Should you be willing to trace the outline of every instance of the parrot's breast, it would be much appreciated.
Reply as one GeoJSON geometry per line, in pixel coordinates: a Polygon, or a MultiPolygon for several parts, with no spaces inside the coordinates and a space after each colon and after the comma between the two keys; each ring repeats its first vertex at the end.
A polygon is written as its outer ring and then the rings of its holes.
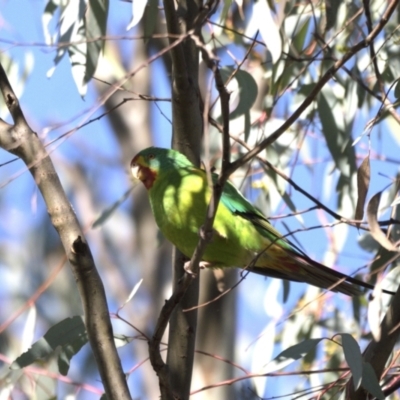
{"type": "MultiPolygon", "coordinates": [[[[182,251],[187,257],[191,257],[199,239],[198,231],[205,221],[207,207],[211,196],[211,192],[204,171],[182,170],[165,173],[159,177],[149,192],[151,204],[157,224],[164,236],[182,251]]],[[[272,261],[271,257],[264,253],[257,260],[257,256],[272,243],[260,234],[251,222],[233,213],[220,202],[214,223],[213,237],[207,246],[203,259],[217,267],[243,267],[248,265],[256,259],[256,264],[266,263],[266,258],[272,261]]]]}

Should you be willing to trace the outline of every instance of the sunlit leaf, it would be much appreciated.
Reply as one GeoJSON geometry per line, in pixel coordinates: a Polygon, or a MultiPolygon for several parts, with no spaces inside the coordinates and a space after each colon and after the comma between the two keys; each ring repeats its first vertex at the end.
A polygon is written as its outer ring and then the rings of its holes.
{"type": "Polygon", "coordinates": [[[102,53],[104,46],[104,38],[106,35],[106,30],[109,2],[108,0],[89,0],[85,21],[86,25],[87,51],[86,69],[85,76],[85,82],[89,82],[95,72],[101,52],[102,53]]]}
{"type": "MultiPolygon", "coordinates": [[[[295,18],[298,18],[296,29],[296,30],[293,34],[293,39],[292,41],[293,45],[297,51],[297,52],[301,54],[303,50],[304,43],[307,36],[308,30],[309,28],[310,18],[308,17],[301,19],[302,16],[295,16],[295,18]]],[[[286,24],[288,19],[288,17],[285,22],[286,24]]]]}
{"type": "Polygon", "coordinates": [[[23,332],[21,346],[22,344],[22,350],[28,349],[31,345],[33,340],[37,316],[37,313],[35,305],[31,305],[33,306],[29,307],[28,313],[24,327],[23,332]]]}
{"type": "Polygon", "coordinates": [[[60,6],[58,1],[56,0],[49,0],[45,7],[45,9],[42,17],[42,21],[43,31],[45,39],[46,44],[52,44],[53,40],[52,34],[51,34],[49,29],[49,25],[54,16],[55,13],[59,6],[60,6]]]}
{"type": "Polygon", "coordinates": [[[356,170],[356,159],[351,136],[343,130],[343,121],[341,105],[331,87],[325,86],[318,96],[318,111],[320,118],[323,133],[329,150],[335,162],[336,166],[342,173],[342,183],[349,185],[352,172],[356,170]]]}
{"type": "Polygon", "coordinates": [[[356,340],[349,334],[340,334],[342,339],[342,343],[344,354],[346,361],[350,368],[353,377],[353,381],[355,389],[357,390],[361,383],[362,378],[363,366],[363,361],[361,351],[359,346],[356,340]]]}
{"type": "Polygon", "coordinates": [[[278,25],[274,18],[273,13],[269,6],[267,1],[258,1],[254,3],[251,18],[248,24],[248,28],[245,32],[247,36],[253,37],[256,30],[259,31],[262,38],[271,56],[273,65],[280,59],[282,51],[282,41],[278,25]]]}
{"type": "Polygon", "coordinates": [[[350,80],[345,86],[345,95],[344,104],[346,104],[346,111],[343,116],[347,131],[350,136],[353,132],[353,125],[356,117],[359,112],[358,103],[358,96],[357,87],[359,86],[356,81],[350,80]]]}
{"type": "Polygon", "coordinates": [[[378,217],[377,217],[380,200],[382,192],[379,192],[373,196],[370,200],[368,204],[367,211],[367,218],[370,228],[371,234],[376,241],[386,249],[390,251],[397,251],[397,249],[393,243],[388,239],[381,229],[378,222],[378,217]]]}
{"type": "Polygon", "coordinates": [[[137,283],[135,284],[131,292],[128,297],[124,303],[121,308],[125,306],[127,303],[131,301],[131,300],[135,295],[140,287],[143,281],[143,279],[142,279],[137,283]]]}
{"type": "Polygon", "coordinates": [[[86,94],[87,90],[86,72],[87,58],[87,48],[86,33],[85,18],[84,20],[86,5],[84,1],[80,0],[79,3],[80,4],[77,19],[73,25],[72,28],[71,42],[76,42],[68,47],[68,53],[71,65],[71,72],[79,93],[83,98],[86,94]]]}
{"type": "Polygon", "coordinates": [[[135,338],[120,334],[114,334],[114,342],[117,348],[119,348],[125,346],[125,345],[130,343],[135,338]]]}
{"type": "MultiPolygon", "coordinates": [[[[355,220],[362,220],[364,213],[364,207],[369,186],[370,182],[370,161],[368,155],[363,161],[359,168],[357,172],[357,181],[358,195],[355,216],[355,220]]],[[[357,225],[360,226],[359,222],[357,225]]]]}
{"type": "Polygon", "coordinates": [[[127,28],[127,30],[129,30],[138,24],[142,18],[147,4],[147,0],[132,0],[132,18],[127,28]]]}
{"type": "Polygon", "coordinates": [[[224,4],[221,12],[220,17],[219,23],[222,24],[224,24],[225,20],[226,20],[227,14],[232,3],[232,0],[224,0],[223,3],[224,4]]]}
{"type": "Polygon", "coordinates": [[[379,341],[381,337],[381,328],[380,326],[383,314],[382,311],[382,292],[381,283],[379,280],[375,285],[372,297],[368,304],[368,321],[370,329],[375,341],[379,341]]]}
{"type": "MultiPolygon", "coordinates": [[[[400,266],[395,266],[397,267],[392,268],[385,276],[381,282],[382,289],[385,290],[393,292],[397,291],[400,284],[400,266]]],[[[391,299],[391,297],[389,294],[388,298],[391,299]]],[[[383,312],[386,313],[386,310],[383,312]]]]}

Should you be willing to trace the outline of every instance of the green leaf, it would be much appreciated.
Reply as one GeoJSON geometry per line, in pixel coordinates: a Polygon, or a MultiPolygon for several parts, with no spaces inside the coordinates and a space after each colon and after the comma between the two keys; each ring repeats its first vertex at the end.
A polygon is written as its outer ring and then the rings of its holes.
{"type": "MultiPolygon", "coordinates": [[[[146,38],[150,38],[153,34],[155,30],[157,22],[159,10],[158,9],[158,0],[148,0],[148,5],[146,11],[145,9],[144,24],[144,35],[146,38]]],[[[147,42],[150,39],[146,39],[147,42]]]]}
{"type": "Polygon", "coordinates": [[[398,99],[400,99],[400,79],[399,79],[396,84],[395,86],[394,93],[395,97],[398,99]]]}
{"type": "Polygon", "coordinates": [[[303,357],[317,345],[324,338],[319,338],[315,339],[307,339],[302,342],[290,347],[287,349],[281,352],[275,359],[277,360],[281,360],[285,359],[290,358],[294,360],[297,360],[303,357]]]}
{"type": "Polygon", "coordinates": [[[283,303],[285,304],[287,302],[290,292],[290,281],[284,279],[282,280],[283,286],[283,303]]]}
{"type": "Polygon", "coordinates": [[[367,362],[365,362],[363,366],[363,370],[362,381],[361,386],[374,396],[380,400],[384,400],[385,396],[380,386],[374,370],[371,365],[367,362]]]}
{"type": "Polygon", "coordinates": [[[326,14],[327,23],[326,24],[326,31],[327,31],[332,28],[336,25],[337,16],[339,8],[342,2],[341,0],[337,0],[333,1],[329,0],[325,0],[326,14]]]}
{"type": "Polygon", "coordinates": [[[113,336],[114,338],[114,342],[117,348],[125,346],[125,345],[130,343],[133,339],[133,337],[131,337],[121,334],[115,334],[113,336]]]}
{"type": "Polygon", "coordinates": [[[388,238],[382,230],[380,226],[378,221],[378,217],[379,205],[382,192],[378,192],[371,198],[368,204],[367,209],[367,219],[369,224],[371,236],[383,247],[387,250],[395,253],[398,249],[396,245],[388,238]]]}
{"type": "Polygon", "coordinates": [[[293,213],[296,213],[297,211],[296,207],[291,198],[289,194],[286,191],[282,193],[281,192],[282,198],[286,204],[290,209],[293,213]]]}
{"type": "Polygon", "coordinates": [[[76,355],[80,350],[88,341],[88,339],[85,327],[83,325],[83,329],[80,328],[76,333],[75,339],[70,341],[69,343],[62,346],[62,349],[58,356],[57,362],[60,373],[65,376],[67,375],[70,367],[70,362],[74,355],[76,355]]]}
{"type": "Polygon", "coordinates": [[[354,147],[352,145],[352,139],[349,133],[346,133],[343,129],[343,123],[342,108],[341,104],[330,87],[325,87],[319,94],[317,103],[319,116],[322,126],[322,130],[329,150],[335,162],[336,166],[344,176],[350,180],[350,176],[356,171],[356,160],[354,147]]]}
{"type": "Polygon", "coordinates": [[[85,21],[86,28],[85,30],[87,42],[87,51],[86,68],[84,80],[87,84],[94,75],[100,55],[103,50],[105,41],[107,20],[109,5],[109,0],[89,0],[85,21]]]}
{"type": "Polygon", "coordinates": [[[353,378],[353,382],[356,391],[361,384],[362,377],[363,371],[363,361],[361,351],[359,346],[356,340],[349,334],[340,334],[342,339],[342,343],[344,354],[346,361],[350,368],[353,378]]]}
{"type": "MultiPolygon", "coordinates": [[[[364,207],[369,187],[370,181],[370,160],[368,155],[363,161],[360,166],[357,172],[357,185],[358,193],[355,217],[356,220],[362,220],[364,213],[364,207]]],[[[359,227],[360,225],[358,222],[357,226],[359,227]]]]}
{"type": "Polygon", "coordinates": [[[250,110],[256,99],[258,91],[257,85],[252,75],[245,71],[241,70],[237,70],[237,68],[233,66],[224,66],[220,71],[223,79],[225,83],[226,83],[231,75],[235,72],[234,79],[237,81],[238,87],[239,102],[235,110],[230,113],[230,119],[234,119],[244,114],[250,110]]]}
{"type": "Polygon", "coordinates": [[[310,351],[316,347],[317,345],[324,338],[319,338],[315,339],[307,339],[297,344],[290,347],[278,354],[271,362],[267,364],[267,371],[270,372],[278,370],[283,368],[295,361],[300,359],[307,355],[310,351]]]}
{"type": "Polygon", "coordinates": [[[79,352],[83,345],[87,343],[88,339],[85,325],[82,316],[75,316],[71,318],[67,318],[50,328],[43,337],[34,343],[30,349],[18,357],[11,365],[10,369],[19,369],[30,365],[36,361],[49,356],[55,351],[57,347],[61,346],[61,351],[58,358],[58,364],[61,375],[67,375],[69,367],[69,362],[73,356],[79,352]]]}
{"type": "MultiPolygon", "coordinates": [[[[85,76],[87,53],[87,44],[85,32],[85,19],[86,4],[85,0],[69,1],[64,8],[61,15],[59,25],[59,34],[58,43],[64,45],[58,47],[57,54],[54,60],[54,67],[47,72],[47,77],[51,77],[56,67],[67,52],[68,52],[71,65],[72,74],[78,90],[82,97],[86,94],[87,86],[84,80],[85,76]]],[[[54,11],[50,6],[50,11],[54,11]]],[[[51,14],[49,13],[47,20],[51,14]]]]}
{"type": "Polygon", "coordinates": [[[224,5],[222,10],[220,16],[219,24],[222,24],[222,26],[225,22],[227,14],[232,3],[232,0],[224,0],[224,5]]]}
{"type": "Polygon", "coordinates": [[[308,17],[301,20],[301,16],[299,16],[299,23],[300,27],[297,27],[292,42],[294,46],[298,53],[302,53],[305,40],[306,39],[309,26],[310,18],[308,17]]]}

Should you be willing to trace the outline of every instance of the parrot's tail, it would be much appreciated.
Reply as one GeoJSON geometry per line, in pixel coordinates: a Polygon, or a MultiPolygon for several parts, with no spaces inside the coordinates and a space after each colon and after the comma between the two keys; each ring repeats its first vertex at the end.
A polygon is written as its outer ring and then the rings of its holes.
{"type": "MultiPolygon", "coordinates": [[[[342,293],[351,296],[358,296],[364,294],[366,289],[374,289],[373,285],[367,283],[339,272],[315,261],[303,254],[288,250],[285,257],[282,261],[280,268],[268,266],[256,266],[250,265],[245,269],[262,275],[280,279],[285,279],[291,281],[307,283],[321,288],[342,293]]],[[[384,293],[391,294],[395,294],[394,292],[383,290],[384,293]]]]}

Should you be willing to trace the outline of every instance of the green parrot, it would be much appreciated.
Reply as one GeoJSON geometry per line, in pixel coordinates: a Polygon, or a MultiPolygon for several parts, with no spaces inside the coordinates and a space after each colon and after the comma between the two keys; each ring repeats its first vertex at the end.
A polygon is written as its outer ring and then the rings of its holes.
{"type": "MultiPolygon", "coordinates": [[[[212,239],[207,245],[203,258],[202,266],[214,268],[239,267],[265,276],[299,282],[304,282],[322,288],[340,292],[349,295],[361,295],[360,287],[372,288],[371,285],[345,275],[312,260],[281,235],[269,222],[266,217],[245,198],[228,180],[224,187],[214,222],[212,239]]],[[[163,148],[150,147],[139,152],[131,161],[131,168],[134,178],[142,181],[148,192],[151,206],[156,222],[163,235],[190,259],[199,240],[199,229],[204,223],[207,209],[212,193],[208,183],[206,172],[194,166],[184,155],[177,151],[163,148]]],[[[213,173],[213,180],[218,179],[217,175],[213,173]]]]}

